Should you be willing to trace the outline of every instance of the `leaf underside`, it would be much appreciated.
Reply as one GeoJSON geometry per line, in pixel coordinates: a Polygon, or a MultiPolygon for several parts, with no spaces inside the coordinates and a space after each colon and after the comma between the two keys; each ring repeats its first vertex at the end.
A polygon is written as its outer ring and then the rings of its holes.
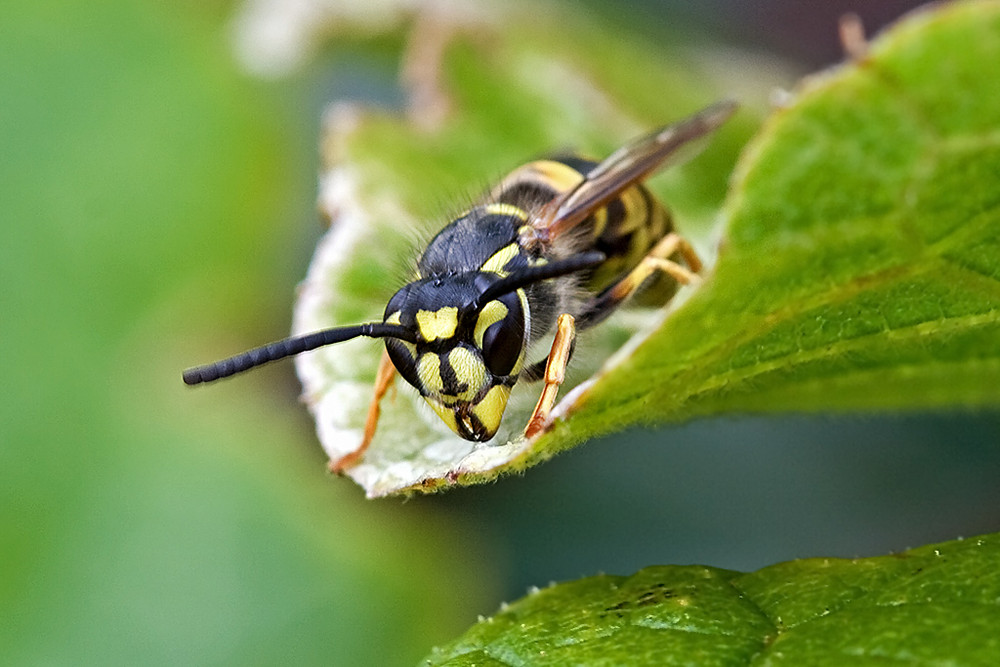
{"type": "MultiPolygon", "coordinates": [[[[520,389],[497,441],[507,445],[466,443],[446,430],[406,385],[385,403],[377,437],[362,464],[348,472],[373,496],[482,482],[532,465],[593,436],[638,423],[666,422],[731,412],[884,410],[1000,405],[1000,249],[1000,95],[991,63],[1000,62],[1000,5],[995,2],[956,3],[913,15],[873,42],[866,57],[804,80],[789,105],[773,113],[743,153],[725,201],[685,180],[692,173],[714,183],[729,166],[741,125],[722,131],[710,153],[650,184],[676,209],[680,230],[695,237],[714,209],[726,225],[717,260],[705,283],[667,317],[656,312],[638,325],[648,329],[559,405],[553,427],[530,443],[517,438],[538,388],[520,389]]],[[[494,177],[574,135],[601,155],[644,124],[648,128],[684,114],[612,100],[609,74],[557,53],[538,53],[522,43],[502,44],[503,55],[486,56],[458,35],[449,49],[444,70],[456,111],[442,132],[419,132],[397,118],[350,109],[332,115],[322,201],[336,222],[318,252],[296,309],[296,332],[379,318],[387,298],[413,271],[399,257],[411,257],[415,238],[440,225],[440,199],[426,196],[433,185],[474,196],[494,177]],[[598,113],[566,114],[565,90],[553,90],[569,70],[609,104],[598,113]],[[602,138],[595,133],[602,124],[615,128],[602,138]]],[[[356,341],[302,356],[297,363],[321,439],[332,459],[351,451],[359,440],[380,349],[370,341],[356,341]]],[[[585,339],[575,381],[592,375],[638,320],[626,315],[585,339]]]]}

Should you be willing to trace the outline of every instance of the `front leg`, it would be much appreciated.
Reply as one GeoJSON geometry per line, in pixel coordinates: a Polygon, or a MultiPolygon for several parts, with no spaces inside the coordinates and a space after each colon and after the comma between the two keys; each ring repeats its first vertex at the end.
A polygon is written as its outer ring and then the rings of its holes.
{"type": "Polygon", "coordinates": [[[363,438],[357,449],[328,464],[329,471],[339,474],[359,463],[365,452],[374,438],[380,414],[380,403],[394,382],[396,375],[396,369],[389,357],[387,352],[383,351],[376,375],[374,395],[369,405],[365,426],[363,438]]]}
{"type": "Polygon", "coordinates": [[[560,386],[565,381],[565,372],[574,348],[576,327],[573,316],[564,313],[558,317],[556,333],[546,363],[544,377],[544,384],[540,397],[525,429],[524,437],[529,439],[541,433],[548,424],[551,412],[560,386]]]}

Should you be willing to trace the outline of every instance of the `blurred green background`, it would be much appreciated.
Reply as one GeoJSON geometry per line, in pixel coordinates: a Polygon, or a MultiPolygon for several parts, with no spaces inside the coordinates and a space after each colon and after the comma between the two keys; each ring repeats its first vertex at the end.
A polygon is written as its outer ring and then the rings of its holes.
{"type": "MultiPolygon", "coordinates": [[[[693,562],[744,569],[808,555],[868,555],[1000,528],[1000,415],[958,414],[852,418],[729,419],[622,435],[584,446],[518,478],[414,501],[365,501],[353,483],[328,476],[290,364],[277,364],[205,391],[188,391],[179,380],[183,367],[286,334],[294,291],[322,229],[314,208],[319,121],[324,105],[342,96],[393,98],[394,54],[358,47],[321,55],[303,69],[279,79],[257,79],[242,71],[233,52],[230,2],[43,1],[7,7],[0,30],[0,212],[2,216],[0,337],[4,386],[0,410],[0,658],[5,664],[260,663],[409,664],[528,586],[600,572],[627,573],[648,564],[693,562]]],[[[814,67],[836,58],[832,19],[851,3],[832,3],[820,15],[796,2],[643,3],[622,19],[653,35],[686,25],[693,40],[704,30],[814,67]]],[[[858,3],[856,8],[878,24],[916,3],[858,3]]]]}

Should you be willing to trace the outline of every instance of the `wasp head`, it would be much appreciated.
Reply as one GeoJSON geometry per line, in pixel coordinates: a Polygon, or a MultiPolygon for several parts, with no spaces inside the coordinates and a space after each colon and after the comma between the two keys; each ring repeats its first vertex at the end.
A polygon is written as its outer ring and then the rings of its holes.
{"type": "Polygon", "coordinates": [[[486,288],[496,281],[495,274],[473,272],[422,279],[411,283],[397,292],[388,303],[384,318],[386,324],[401,325],[415,333],[415,343],[393,337],[385,340],[390,359],[403,378],[417,389],[431,407],[452,430],[463,438],[474,441],[487,441],[497,433],[512,388],[523,366],[527,342],[528,305],[522,289],[512,290],[480,303],[486,288]]]}

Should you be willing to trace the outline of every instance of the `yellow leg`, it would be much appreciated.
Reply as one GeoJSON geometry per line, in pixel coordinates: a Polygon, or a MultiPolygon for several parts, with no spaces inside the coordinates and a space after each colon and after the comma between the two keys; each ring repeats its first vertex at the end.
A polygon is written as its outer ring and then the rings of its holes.
{"type": "Polygon", "coordinates": [[[524,434],[526,438],[531,438],[542,432],[548,424],[550,414],[560,386],[565,381],[565,371],[571,355],[575,336],[575,327],[574,318],[568,314],[562,314],[558,319],[556,332],[550,353],[547,360],[544,377],[544,386],[533,413],[526,427],[524,434]]]}
{"type": "Polygon", "coordinates": [[[702,261],[688,241],[675,233],[671,232],[664,237],[654,248],[650,254],[657,257],[669,257],[674,251],[670,249],[672,245],[681,255],[690,270],[695,273],[700,273],[703,267],[702,261]],[[662,244],[664,249],[659,249],[662,244]]]}
{"type": "Polygon", "coordinates": [[[702,263],[689,242],[674,233],[670,233],[661,239],[642,260],[639,264],[617,283],[608,288],[582,309],[580,317],[579,328],[586,329],[602,321],[627,299],[657,270],[668,274],[681,284],[697,284],[702,280],[697,274],[702,268],[702,263]],[[668,258],[678,253],[687,265],[686,267],[668,258]]]}
{"type": "Polygon", "coordinates": [[[622,300],[630,295],[651,275],[657,270],[665,272],[682,284],[697,284],[701,280],[696,274],[702,270],[702,262],[689,242],[675,233],[669,233],[658,242],[635,268],[611,290],[622,300]],[[687,266],[683,266],[669,259],[675,253],[680,254],[687,266]]]}
{"type": "Polygon", "coordinates": [[[380,403],[393,384],[396,374],[396,370],[387,353],[383,351],[376,375],[374,395],[368,409],[363,438],[358,448],[335,461],[330,461],[328,465],[331,472],[339,474],[359,463],[374,437],[380,414],[380,403]]]}

